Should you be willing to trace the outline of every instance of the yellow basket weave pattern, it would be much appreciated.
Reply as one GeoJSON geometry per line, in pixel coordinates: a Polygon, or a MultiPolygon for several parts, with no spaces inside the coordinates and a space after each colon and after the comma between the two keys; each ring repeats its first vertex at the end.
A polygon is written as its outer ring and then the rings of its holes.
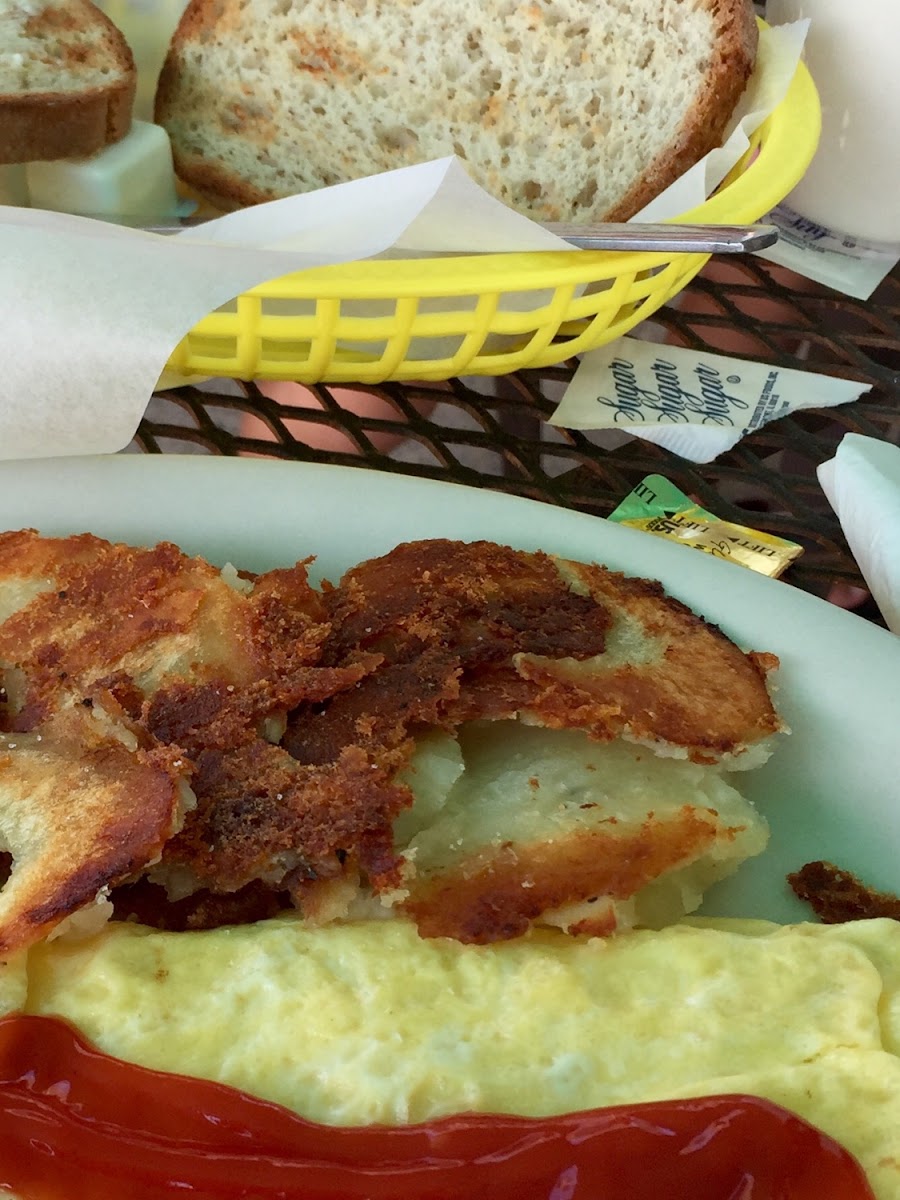
{"type": "MultiPolygon", "coordinates": [[[[389,380],[440,380],[462,375],[497,375],[554,364],[617,338],[648,317],[685,286],[707,262],[709,255],[565,251],[391,260],[366,260],[295,273],[258,286],[198,323],[178,345],[167,366],[177,374],[318,382],[378,383],[389,380]]],[[[801,64],[784,101],[758,131],[747,154],[711,199],[677,219],[684,223],[750,224],[769,212],[798,183],[815,151],[821,123],[817,93],[806,68],[801,64]]]]}

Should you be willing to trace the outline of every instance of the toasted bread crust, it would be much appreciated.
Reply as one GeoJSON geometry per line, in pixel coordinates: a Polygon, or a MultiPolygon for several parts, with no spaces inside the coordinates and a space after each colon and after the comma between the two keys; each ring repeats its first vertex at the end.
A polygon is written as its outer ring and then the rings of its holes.
{"type": "MultiPolygon", "coordinates": [[[[202,156],[189,153],[174,141],[172,145],[174,170],[178,178],[195,190],[204,201],[220,212],[225,213],[271,201],[278,198],[273,194],[257,187],[249,181],[241,178],[218,163],[205,160],[202,156]]],[[[159,113],[161,91],[158,90],[155,122],[162,123],[159,113]]],[[[161,76],[160,89],[164,85],[161,76]]]]}
{"type": "MultiPolygon", "coordinates": [[[[200,155],[189,153],[177,139],[172,139],[173,161],[176,175],[196,190],[205,201],[221,212],[226,212],[263,203],[276,198],[273,194],[236,175],[218,163],[208,161],[200,155]]],[[[192,0],[183,13],[172,39],[170,50],[163,64],[157,84],[154,107],[154,122],[165,126],[165,117],[175,102],[181,69],[177,49],[181,44],[199,39],[212,22],[212,10],[192,0]]]]}
{"type": "Polygon", "coordinates": [[[64,39],[67,31],[90,28],[98,53],[116,65],[117,73],[107,84],[82,86],[76,81],[83,64],[88,70],[93,64],[84,61],[81,47],[62,44],[60,68],[61,85],[58,90],[0,92],[0,163],[7,164],[90,156],[125,137],[130,130],[137,78],[133,55],[123,35],[107,15],[90,3],[83,2],[68,6],[49,4],[43,11],[28,18],[23,33],[39,47],[42,35],[51,32],[64,39]]]}
{"type": "Polygon", "coordinates": [[[109,88],[93,88],[78,94],[41,93],[0,97],[0,163],[12,164],[75,157],[87,157],[124,138],[129,132],[136,85],[136,78],[112,84],[109,88]]]}
{"type": "Polygon", "coordinates": [[[711,67],[704,87],[684,121],[678,136],[668,150],[651,163],[639,181],[605,217],[610,221],[626,221],[638,213],[693,165],[720,144],[732,115],[752,73],[756,59],[759,36],[757,24],[752,10],[745,0],[707,0],[707,7],[719,16],[724,32],[717,45],[717,55],[711,67]]]}
{"type": "MultiPolygon", "coordinates": [[[[173,161],[176,175],[195,189],[207,203],[222,212],[253,206],[274,199],[273,195],[229,171],[219,163],[206,161],[202,156],[187,152],[176,139],[172,139],[173,161]]],[[[164,124],[164,117],[174,102],[179,80],[180,66],[175,48],[183,42],[189,42],[198,38],[211,22],[211,10],[190,2],[181,17],[159,76],[155,98],[154,119],[158,124],[164,124]]]]}

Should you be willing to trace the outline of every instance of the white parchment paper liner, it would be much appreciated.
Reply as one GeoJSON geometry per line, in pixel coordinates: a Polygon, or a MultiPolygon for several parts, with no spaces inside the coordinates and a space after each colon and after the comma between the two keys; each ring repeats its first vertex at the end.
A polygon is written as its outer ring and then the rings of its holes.
{"type": "Polygon", "coordinates": [[[818,467],[818,477],[829,501],[838,516],[847,541],[872,594],[889,628],[900,635],[900,447],[875,439],[850,433],[844,436],[834,457],[818,467]]]}

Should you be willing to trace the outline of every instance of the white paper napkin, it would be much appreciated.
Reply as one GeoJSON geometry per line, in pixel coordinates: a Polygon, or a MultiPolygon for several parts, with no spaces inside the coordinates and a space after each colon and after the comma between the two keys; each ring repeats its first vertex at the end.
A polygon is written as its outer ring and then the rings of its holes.
{"type": "Polygon", "coordinates": [[[173,237],[162,237],[73,216],[30,209],[0,207],[0,459],[118,451],[129,442],[168,357],[183,336],[198,320],[253,286],[295,270],[370,257],[409,236],[428,237],[440,229],[447,250],[547,250],[564,244],[537,225],[506,208],[472,182],[458,161],[451,157],[248,209],[173,237]]]}
{"type": "Polygon", "coordinates": [[[900,635],[900,447],[875,439],[851,433],[845,435],[834,458],[822,464],[818,470],[818,477],[828,499],[839,518],[845,535],[863,576],[890,629],[900,635]]]}

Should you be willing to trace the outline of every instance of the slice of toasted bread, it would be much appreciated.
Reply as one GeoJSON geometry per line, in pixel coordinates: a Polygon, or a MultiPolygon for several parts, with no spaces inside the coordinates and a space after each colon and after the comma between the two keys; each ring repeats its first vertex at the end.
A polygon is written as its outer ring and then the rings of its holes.
{"type": "Polygon", "coordinates": [[[487,6],[474,0],[349,0],[337,5],[329,0],[191,0],[171,45],[157,91],[156,119],[170,131],[179,175],[223,208],[255,203],[455,153],[466,162],[473,177],[504,203],[539,220],[587,221],[630,217],[718,142],[754,65],[757,35],[751,0],[500,0],[487,6]]]}
{"type": "Polygon", "coordinates": [[[0,0],[0,164],[89,156],[122,139],[129,131],[137,79],[132,53],[119,29],[89,0],[0,0]]]}

